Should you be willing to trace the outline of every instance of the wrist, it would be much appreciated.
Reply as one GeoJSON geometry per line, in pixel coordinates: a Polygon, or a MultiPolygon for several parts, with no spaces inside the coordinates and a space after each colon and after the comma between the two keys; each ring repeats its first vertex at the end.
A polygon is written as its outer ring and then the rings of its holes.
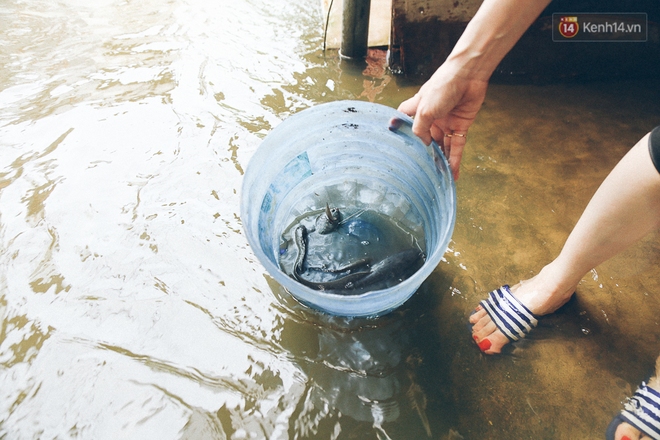
{"type": "Polygon", "coordinates": [[[473,81],[488,83],[489,80],[496,66],[491,68],[484,58],[484,54],[472,48],[466,50],[455,50],[451,53],[440,67],[436,73],[438,75],[447,78],[454,78],[472,82],[473,81]]]}

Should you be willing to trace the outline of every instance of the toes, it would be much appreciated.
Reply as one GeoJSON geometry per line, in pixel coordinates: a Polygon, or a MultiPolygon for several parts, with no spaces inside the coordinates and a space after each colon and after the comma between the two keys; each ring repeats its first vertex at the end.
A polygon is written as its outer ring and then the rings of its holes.
{"type": "Polygon", "coordinates": [[[479,304],[469,317],[469,321],[472,326],[472,332],[473,338],[481,351],[486,354],[495,354],[500,353],[503,347],[509,343],[509,339],[499,330],[486,311],[479,304]]]}
{"type": "Polygon", "coordinates": [[[616,430],[615,435],[615,440],[638,440],[651,438],[643,434],[638,430],[632,426],[626,423],[621,423],[616,430]]]}
{"type": "Polygon", "coordinates": [[[478,346],[480,350],[484,352],[488,351],[491,347],[492,345],[491,341],[487,338],[484,339],[480,341],[479,340],[477,336],[473,336],[474,339],[478,346]]]}
{"type": "Polygon", "coordinates": [[[508,338],[502,334],[499,330],[498,330],[493,333],[482,339],[474,338],[481,351],[486,354],[496,354],[501,353],[502,349],[505,345],[509,343],[508,338]]]}
{"type": "Polygon", "coordinates": [[[474,325],[487,315],[487,312],[483,309],[475,309],[475,311],[471,314],[469,318],[469,322],[474,325]]]}
{"type": "Polygon", "coordinates": [[[476,313],[471,317],[476,317],[477,321],[472,328],[472,336],[481,351],[487,354],[495,354],[500,353],[504,345],[510,342],[507,337],[499,330],[488,314],[483,311],[483,315],[480,311],[476,313]]]}
{"type": "Polygon", "coordinates": [[[494,322],[487,317],[481,320],[472,327],[472,333],[477,336],[480,340],[490,335],[498,330],[498,329],[494,322]]]}

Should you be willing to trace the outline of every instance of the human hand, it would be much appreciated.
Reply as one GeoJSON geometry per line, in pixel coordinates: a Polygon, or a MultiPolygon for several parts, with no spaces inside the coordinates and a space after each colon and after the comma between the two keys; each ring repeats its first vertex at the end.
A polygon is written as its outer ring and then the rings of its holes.
{"type": "Polygon", "coordinates": [[[461,160],[469,128],[473,122],[484,100],[488,83],[486,79],[474,79],[466,77],[455,71],[445,62],[420,89],[416,95],[400,104],[398,110],[410,116],[415,116],[413,126],[413,133],[428,145],[433,139],[438,143],[449,162],[454,179],[458,179],[461,160]]]}

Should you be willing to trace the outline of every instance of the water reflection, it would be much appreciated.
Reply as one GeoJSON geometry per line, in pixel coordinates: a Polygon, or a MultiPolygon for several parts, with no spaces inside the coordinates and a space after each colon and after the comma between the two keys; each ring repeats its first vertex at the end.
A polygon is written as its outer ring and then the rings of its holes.
{"type": "Polygon", "coordinates": [[[434,307],[435,299],[432,288],[447,288],[448,281],[435,274],[407,305],[389,315],[374,320],[341,318],[315,313],[296,303],[282,287],[270,280],[269,284],[279,299],[299,319],[290,319],[284,322],[281,331],[281,346],[290,352],[308,378],[304,394],[299,401],[292,416],[294,438],[313,438],[319,432],[332,432],[353,438],[369,437],[372,428],[379,439],[402,438],[440,438],[440,433],[451,425],[451,412],[429,418],[428,408],[430,399],[436,405],[448,407],[448,402],[439,402],[440,395],[427,396],[427,385],[420,375],[424,375],[422,365],[435,359],[440,346],[434,334],[438,329],[434,317],[425,315],[424,311],[434,307]]]}
{"type": "Polygon", "coordinates": [[[372,60],[354,69],[322,50],[321,14],[314,2],[172,0],[163,2],[9,0],[0,5],[0,371],[0,438],[372,439],[449,438],[598,438],[622,399],[635,387],[656,355],[657,237],[649,238],[581,283],[577,301],[513,356],[484,359],[470,342],[464,318],[488,289],[527,275],[555,253],[596,186],[621,155],[660,118],[657,82],[533,87],[493,86],[472,132],[458,189],[459,211],[450,253],[409,304],[380,320],[346,322],[310,312],[268,281],[245,241],[238,212],[243,170],[262,138],[285,117],[312,104],[340,99],[372,100],[394,107],[417,90],[372,60]]]}

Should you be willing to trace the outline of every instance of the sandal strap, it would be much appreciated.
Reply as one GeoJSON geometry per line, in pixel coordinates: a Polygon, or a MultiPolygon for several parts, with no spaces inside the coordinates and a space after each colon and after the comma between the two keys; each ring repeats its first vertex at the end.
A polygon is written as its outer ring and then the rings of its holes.
{"type": "Polygon", "coordinates": [[[624,409],[621,414],[626,421],[650,437],[656,440],[660,440],[660,392],[651,388],[643,381],[633,396],[624,404],[624,409]]]}
{"type": "Polygon", "coordinates": [[[489,297],[479,303],[486,311],[500,331],[512,341],[516,341],[523,338],[534,328],[538,325],[538,319],[529,309],[516,298],[512,294],[508,285],[505,285],[489,293],[489,297]]]}

